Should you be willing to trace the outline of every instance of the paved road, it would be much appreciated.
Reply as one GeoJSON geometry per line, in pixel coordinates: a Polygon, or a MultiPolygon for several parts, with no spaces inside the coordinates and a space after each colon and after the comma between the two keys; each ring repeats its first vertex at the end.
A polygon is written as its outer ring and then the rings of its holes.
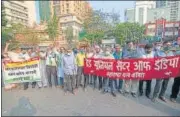
{"type": "MultiPolygon", "coordinates": [[[[85,93],[81,88],[76,95],[65,95],[61,89],[52,88],[52,89],[48,88],[44,89],[33,89],[29,88],[27,91],[15,89],[11,91],[6,91],[2,90],[2,115],[35,115],[39,116],[41,115],[45,116],[52,115],[56,116],[60,115],[75,116],[93,116],[97,115],[98,116],[102,115],[107,116],[113,115],[115,116],[119,115],[124,116],[141,116],[145,115],[156,116],[176,116],[180,115],[180,98],[178,98],[178,103],[173,103],[169,101],[166,103],[160,101],[156,103],[153,103],[148,99],[144,96],[135,99],[130,96],[128,98],[118,94],[116,98],[113,97],[109,94],[102,94],[97,90],[93,91],[90,86],[85,93]]],[[[170,81],[167,93],[167,98],[169,97],[172,84],[172,80],[170,81]]],[[[153,82],[153,88],[154,86],[154,80],[153,82]]]]}

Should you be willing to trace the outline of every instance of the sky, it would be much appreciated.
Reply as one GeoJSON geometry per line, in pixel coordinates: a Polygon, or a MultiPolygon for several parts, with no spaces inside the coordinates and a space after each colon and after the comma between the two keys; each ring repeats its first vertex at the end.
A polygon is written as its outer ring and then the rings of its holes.
{"type": "MultiPolygon", "coordinates": [[[[126,8],[133,8],[134,6],[134,1],[89,1],[93,9],[97,10],[101,9],[105,12],[111,12],[114,8],[114,12],[117,13],[121,14],[120,15],[120,19],[122,23],[124,20],[124,12],[126,8]]],[[[38,5],[39,4],[37,0],[36,2],[36,6],[37,20],[38,24],[40,21],[40,19],[38,9],[39,8],[38,5]]]]}
{"type": "Polygon", "coordinates": [[[101,9],[105,12],[111,12],[114,8],[114,12],[117,13],[121,14],[120,15],[120,19],[122,23],[124,20],[124,12],[126,8],[132,8],[134,7],[134,3],[136,2],[132,1],[89,1],[93,9],[97,10],[101,9]]]}

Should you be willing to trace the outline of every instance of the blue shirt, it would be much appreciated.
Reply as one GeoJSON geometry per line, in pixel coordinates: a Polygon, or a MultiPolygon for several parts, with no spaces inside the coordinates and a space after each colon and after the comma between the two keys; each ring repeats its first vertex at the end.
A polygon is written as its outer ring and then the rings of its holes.
{"type": "Polygon", "coordinates": [[[155,57],[163,57],[174,56],[174,55],[172,51],[170,51],[167,53],[166,53],[162,50],[156,50],[155,53],[155,57]]]}
{"type": "Polygon", "coordinates": [[[116,53],[118,52],[114,52],[113,55],[115,59],[122,59],[122,52],[116,53]]]}
{"type": "Polygon", "coordinates": [[[65,54],[62,59],[64,73],[67,75],[72,75],[76,73],[75,57],[73,53],[70,54],[72,55],[69,55],[65,54]]]}
{"type": "Polygon", "coordinates": [[[126,50],[128,49],[124,50],[123,54],[123,58],[126,58],[124,59],[129,58],[140,58],[141,57],[139,53],[138,54],[137,49],[131,50],[126,50]]]}

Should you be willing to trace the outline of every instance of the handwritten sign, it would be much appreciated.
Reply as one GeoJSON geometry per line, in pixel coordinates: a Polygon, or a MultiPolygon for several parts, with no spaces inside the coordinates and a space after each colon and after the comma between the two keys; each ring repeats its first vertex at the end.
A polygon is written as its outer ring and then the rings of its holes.
{"type": "Polygon", "coordinates": [[[5,84],[17,83],[28,82],[41,81],[40,76],[39,62],[39,58],[35,58],[27,61],[21,62],[6,62],[3,69],[4,81],[5,84]]]}

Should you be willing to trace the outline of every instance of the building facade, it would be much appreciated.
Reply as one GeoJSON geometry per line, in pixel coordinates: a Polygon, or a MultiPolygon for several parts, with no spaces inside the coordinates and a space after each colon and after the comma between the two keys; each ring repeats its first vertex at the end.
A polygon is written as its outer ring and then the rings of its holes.
{"type": "Polygon", "coordinates": [[[170,7],[170,21],[180,21],[180,1],[156,1],[156,8],[169,7],[170,7]]]}
{"type": "Polygon", "coordinates": [[[67,29],[67,27],[71,26],[73,29],[73,36],[76,37],[78,36],[80,31],[81,31],[82,27],[82,25],[85,19],[89,17],[91,12],[92,12],[92,9],[89,3],[90,2],[84,1],[73,1],[65,0],[63,1],[52,1],[50,2],[51,14],[51,18],[54,15],[58,16],[60,19],[59,23],[61,28],[63,32],[67,29]]]}
{"type": "Polygon", "coordinates": [[[73,1],[65,0],[67,1],[63,0],[65,1],[51,1],[50,4],[51,12],[51,16],[55,15],[59,16],[63,16],[68,14],[72,14],[82,20],[83,20],[89,16],[88,14],[92,12],[92,9],[89,3],[90,2],[84,1],[73,1]]]}
{"type": "Polygon", "coordinates": [[[149,9],[151,9],[157,7],[155,6],[156,2],[154,1],[136,1],[135,4],[135,22],[137,22],[141,24],[141,25],[146,23],[147,21],[148,8],[149,9]]]}
{"type": "Polygon", "coordinates": [[[12,22],[13,23],[21,23],[25,25],[28,25],[29,19],[28,13],[28,9],[27,5],[25,1],[2,1],[2,5],[4,6],[5,14],[6,19],[8,20],[8,24],[12,22]]]}
{"type": "Polygon", "coordinates": [[[72,14],[69,14],[65,15],[61,15],[60,18],[60,23],[59,21],[62,31],[64,31],[68,28],[66,27],[72,27],[73,31],[73,35],[74,37],[78,37],[79,33],[82,29],[82,25],[83,23],[81,19],[80,19],[76,16],[72,14]]]}
{"type": "MultiPolygon", "coordinates": [[[[37,35],[37,37],[39,40],[38,46],[41,48],[45,48],[49,46],[49,45],[54,43],[54,42],[55,40],[55,42],[57,46],[66,47],[67,45],[67,41],[62,37],[62,33],[63,32],[59,31],[60,32],[56,39],[53,41],[52,40],[51,38],[50,40],[47,30],[46,32],[47,26],[47,24],[48,23],[44,22],[37,25],[32,26],[34,27],[30,27],[28,28],[32,31],[30,32],[35,34],[33,35],[37,35]]],[[[20,42],[22,47],[25,48],[29,48],[33,46],[35,44],[25,43],[24,44],[26,37],[27,33],[25,32],[19,32],[21,33],[16,33],[15,36],[16,41],[20,42]]]]}
{"type": "Polygon", "coordinates": [[[40,21],[48,21],[49,20],[51,16],[50,5],[50,1],[38,1],[39,3],[39,9],[40,21]]]}
{"type": "Polygon", "coordinates": [[[135,9],[133,8],[129,9],[126,9],[125,12],[124,16],[125,14],[125,21],[133,23],[135,20],[135,9]]]}
{"type": "Polygon", "coordinates": [[[149,22],[153,22],[157,20],[162,18],[168,20],[166,21],[170,21],[170,7],[161,7],[163,8],[158,8],[148,9],[147,16],[147,24],[149,22]]]}
{"type": "Polygon", "coordinates": [[[5,16],[8,21],[9,26],[10,24],[11,23],[20,23],[27,26],[32,26],[36,21],[36,16],[35,5],[35,1],[2,1],[2,5],[4,5],[5,11],[5,16]]]}
{"type": "MultiPolygon", "coordinates": [[[[171,14],[178,11],[172,11],[172,7],[170,7],[169,3],[164,1],[163,0],[161,4],[161,1],[157,1],[156,4],[156,9],[155,6],[154,2],[144,1],[137,1],[135,5],[136,5],[135,8],[130,9],[126,9],[125,12],[125,21],[132,22],[137,22],[141,24],[143,24],[156,21],[157,19],[161,19],[162,18],[166,19],[166,21],[176,21],[175,19],[178,17],[180,17],[176,14],[173,15],[171,14]]],[[[180,21],[180,20],[176,20],[179,21],[180,21]]]]}
{"type": "Polygon", "coordinates": [[[176,40],[179,36],[180,38],[180,21],[168,21],[164,19],[159,19],[152,23],[149,23],[145,24],[146,28],[146,30],[145,34],[149,36],[155,36],[165,39],[172,39],[176,40]]]}

